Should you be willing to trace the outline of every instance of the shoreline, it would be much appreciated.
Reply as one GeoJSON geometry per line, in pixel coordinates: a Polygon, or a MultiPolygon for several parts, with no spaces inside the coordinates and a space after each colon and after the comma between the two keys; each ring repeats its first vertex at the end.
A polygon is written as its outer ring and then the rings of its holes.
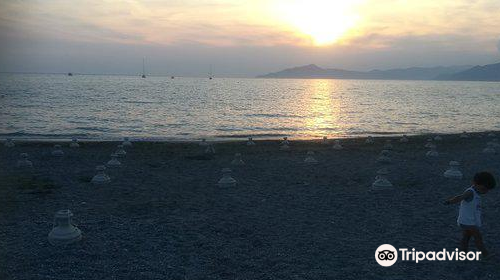
{"type": "MultiPolygon", "coordinates": [[[[204,137],[189,139],[185,139],[158,137],[137,137],[126,135],[124,137],[129,137],[130,141],[140,143],[142,142],[147,143],[198,143],[202,138],[213,143],[226,143],[247,141],[248,137],[252,137],[254,141],[281,141],[284,136],[288,137],[290,141],[309,142],[321,141],[323,136],[311,137],[296,137],[282,134],[284,135],[268,136],[251,135],[245,136],[236,135],[229,137],[204,137]]],[[[78,137],[71,137],[67,136],[61,137],[32,137],[28,136],[24,137],[9,136],[4,134],[0,136],[0,142],[3,142],[10,138],[15,142],[26,143],[46,142],[51,143],[63,143],[70,142],[75,138],[80,142],[98,143],[115,142],[123,141],[123,138],[116,137],[104,138],[78,137]]],[[[451,133],[433,133],[429,132],[410,134],[403,134],[388,132],[381,132],[370,134],[348,135],[343,136],[339,135],[331,136],[327,135],[328,140],[342,140],[365,139],[369,136],[375,139],[384,139],[399,138],[405,135],[408,137],[421,137],[448,136],[459,136],[463,132],[451,133]]],[[[499,134],[500,130],[482,130],[484,131],[465,132],[469,135],[486,135],[490,133],[499,134]]]]}

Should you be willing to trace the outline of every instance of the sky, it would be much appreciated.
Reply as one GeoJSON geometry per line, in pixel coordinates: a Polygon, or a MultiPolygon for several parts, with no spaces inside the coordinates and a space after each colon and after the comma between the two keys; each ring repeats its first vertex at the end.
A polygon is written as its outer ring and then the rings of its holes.
{"type": "Polygon", "coordinates": [[[206,76],[212,66],[214,76],[233,77],[250,77],[300,65],[315,64],[321,67],[357,70],[383,69],[418,66],[480,65],[500,62],[500,0],[362,0],[343,1],[329,0],[164,0],[0,0],[0,71],[60,73],[70,72],[81,73],[137,74],[142,72],[142,59],[146,61],[147,74],[185,76],[206,76]]]}

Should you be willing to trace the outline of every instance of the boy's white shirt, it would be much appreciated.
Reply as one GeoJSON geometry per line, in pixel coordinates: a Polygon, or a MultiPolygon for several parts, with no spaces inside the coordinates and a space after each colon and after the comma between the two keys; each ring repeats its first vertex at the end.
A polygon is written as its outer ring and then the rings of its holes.
{"type": "Polygon", "coordinates": [[[464,200],[461,201],[459,209],[459,213],[457,221],[458,224],[474,226],[480,227],[482,225],[481,216],[481,200],[480,196],[477,192],[473,187],[470,187],[464,191],[472,191],[473,195],[472,200],[468,201],[464,200]]]}

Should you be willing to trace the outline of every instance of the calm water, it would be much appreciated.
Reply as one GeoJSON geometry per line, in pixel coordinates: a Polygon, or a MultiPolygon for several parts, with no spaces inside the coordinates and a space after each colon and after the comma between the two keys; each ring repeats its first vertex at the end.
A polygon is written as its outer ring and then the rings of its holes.
{"type": "Polygon", "coordinates": [[[85,76],[0,74],[0,137],[67,138],[75,136],[80,138],[113,139],[124,136],[137,138],[158,139],[232,138],[250,135],[267,138],[285,135],[303,138],[330,136],[355,136],[359,135],[436,133],[491,130],[500,130],[500,83],[484,82],[327,80],[212,79],[151,77],[145,78],[122,76],[85,76]]]}

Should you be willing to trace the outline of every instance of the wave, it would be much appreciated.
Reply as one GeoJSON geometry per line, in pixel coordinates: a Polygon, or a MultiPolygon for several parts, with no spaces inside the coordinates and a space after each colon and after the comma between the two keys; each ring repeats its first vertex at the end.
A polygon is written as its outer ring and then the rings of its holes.
{"type": "Polygon", "coordinates": [[[120,130],[106,128],[100,127],[76,127],[73,129],[78,130],[89,131],[96,132],[100,132],[104,133],[111,132],[116,132],[120,130]]]}
{"type": "Polygon", "coordinates": [[[136,104],[160,104],[165,102],[161,102],[147,101],[122,101],[123,103],[136,104]]]}
{"type": "Polygon", "coordinates": [[[277,137],[281,137],[288,136],[288,134],[278,133],[272,134],[274,133],[255,133],[251,134],[224,134],[214,135],[215,138],[230,138],[228,139],[235,138],[246,138],[250,137],[257,138],[265,138],[270,137],[268,138],[277,137]]]}
{"type": "Polygon", "coordinates": [[[278,114],[267,114],[261,113],[259,114],[246,114],[243,116],[250,117],[258,117],[275,118],[306,118],[303,116],[296,115],[278,114]]]}
{"type": "Polygon", "coordinates": [[[20,137],[38,138],[36,137],[44,138],[48,137],[53,138],[57,138],[78,137],[90,137],[90,135],[88,134],[77,133],[71,134],[59,134],[39,133],[35,133],[17,132],[14,132],[10,133],[0,133],[0,137],[17,137],[22,138],[20,137]]]}
{"type": "Polygon", "coordinates": [[[407,132],[397,131],[359,131],[355,131],[353,132],[344,133],[342,134],[349,135],[398,135],[407,134],[407,132]]]}

